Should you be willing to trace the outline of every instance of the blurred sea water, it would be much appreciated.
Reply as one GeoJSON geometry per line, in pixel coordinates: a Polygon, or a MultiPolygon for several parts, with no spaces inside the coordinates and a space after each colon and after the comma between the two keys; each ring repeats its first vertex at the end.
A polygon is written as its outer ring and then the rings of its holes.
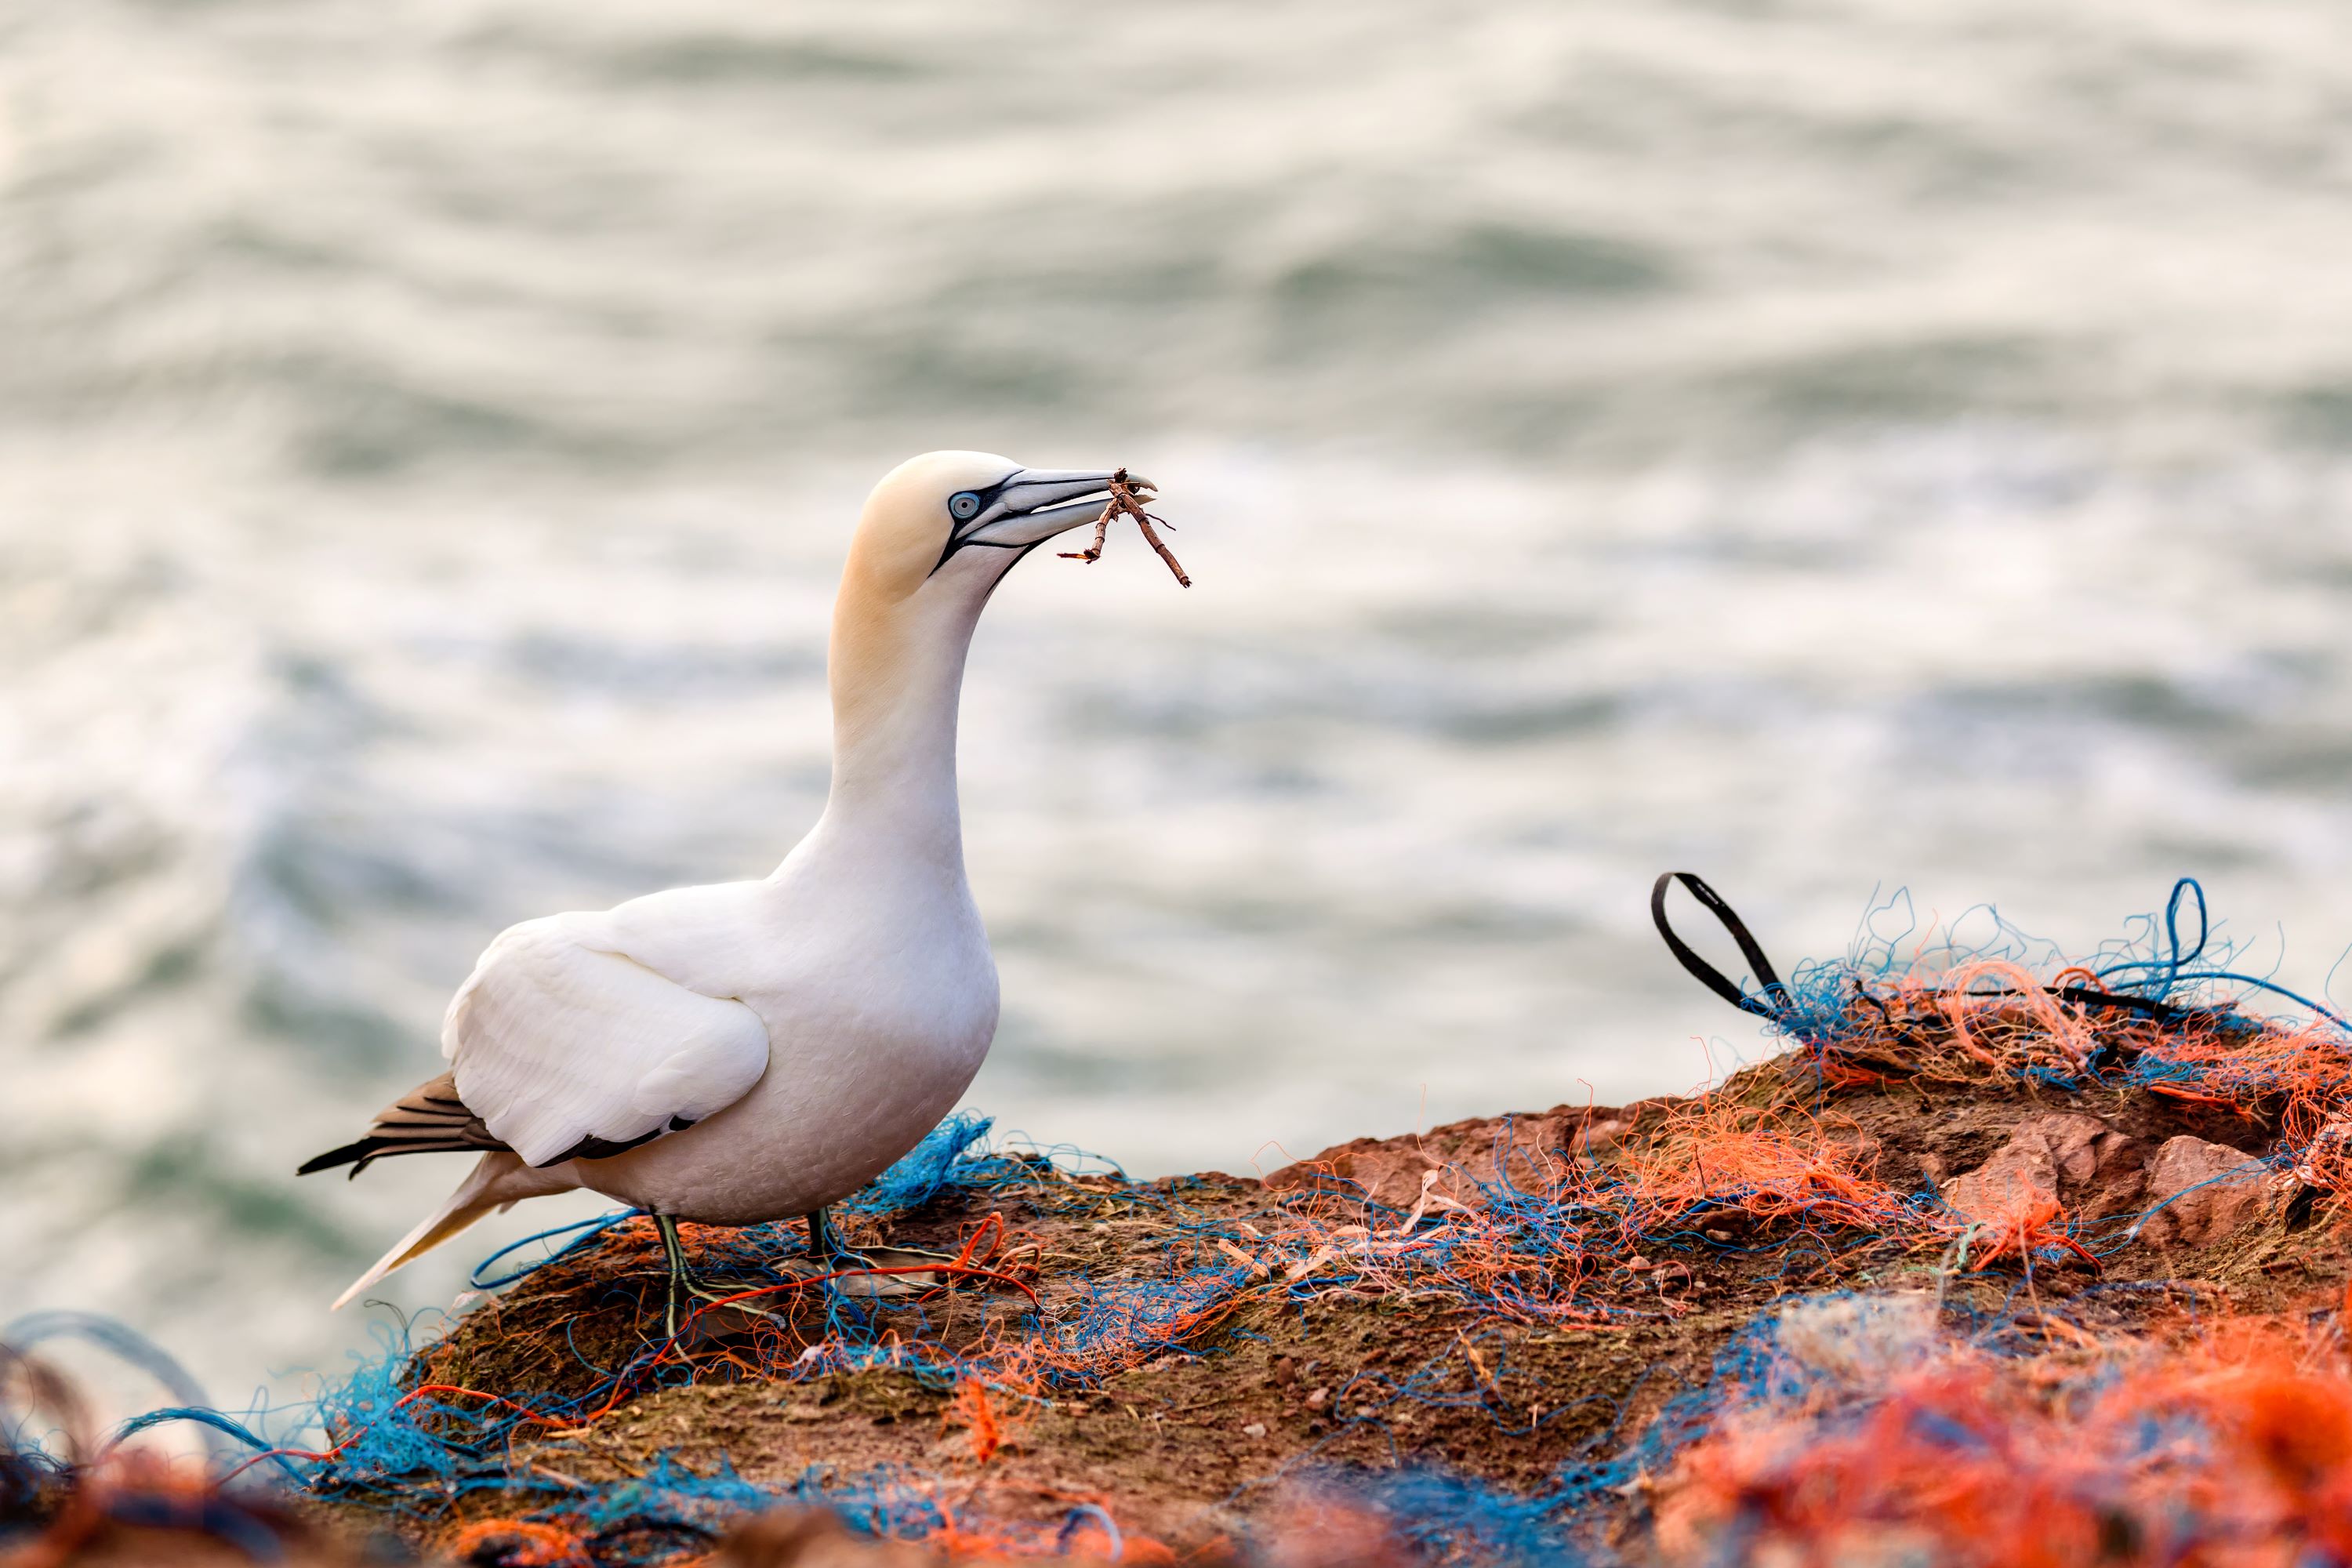
{"type": "MultiPolygon", "coordinates": [[[[1103,6],[686,3],[33,0],[0,15],[0,1319],[39,1305],[110,1310],[186,1356],[224,1393],[337,1361],[365,1326],[323,1303],[459,1176],[458,1160],[394,1161],[351,1186],[290,1171],[436,1067],[438,1012],[482,944],[512,920],[771,867],[815,817],[826,784],[824,630],[845,534],[872,479],[913,450],[973,445],[1046,466],[1129,463],[1160,480],[1195,589],[1181,593],[1132,538],[1095,568],[1034,557],[995,599],[974,649],[962,727],[968,858],[1005,978],[1004,1026],[971,1099],[1008,1124],[1160,1171],[1267,1167],[1343,1138],[1510,1108],[1683,1089],[1766,1047],[1672,966],[1646,925],[1648,880],[1670,866],[1709,875],[1784,960],[1843,951],[1874,897],[1906,885],[1922,917],[1990,901],[2031,930],[2087,948],[2190,871],[2282,978],[2318,988],[2352,932],[2345,776],[2352,762],[2352,37],[2319,0],[1544,4],[1103,6]]],[[[481,1252],[581,1208],[515,1213],[388,1284],[402,1307],[445,1304],[481,1252]]]]}

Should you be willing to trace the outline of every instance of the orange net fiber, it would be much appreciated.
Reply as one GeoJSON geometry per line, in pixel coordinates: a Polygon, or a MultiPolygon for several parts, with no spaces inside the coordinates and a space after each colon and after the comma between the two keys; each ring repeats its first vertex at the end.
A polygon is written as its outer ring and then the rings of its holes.
{"type": "MultiPolygon", "coordinates": [[[[1024,1463],[1047,1408],[1150,1396],[1136,1377],[1220,1363],[1256,1341],[1346,1319],[1359,1344],[1408,1323],[1439,1326],[1424,1359],[1381,1351],[1286,1395],[1323,1442],[1376,1433],[1342,1465],[1308,1447],[1267,1457],[1268,1473],[1322,1476],[1330,1517],[1367,1520],[1422,1560],[1467,1563],[2301,1564],[2352,1561],[2352,1381],[2341,1326],[2351,1259],[2336,1199],[2352,1180],[2352,1038],[2332,1011],[2230,969],[2187,882],[2133,940],[2074,962],[1999,930],[1989,942],[1878,939],[1780,980],[1720,900],[1755,981],[1705,980],[1791,1047],[1701,1096],[1486,1122],[1450,1143],[1402,1139],[1251,1182],[1137,1182],[1068,1157],[991,1146],[977,1117],[949,1122],[847,1214],[866,1234],[929,1214],[957,1255],[934,1269],[848,1268],[810,1279],[795,1229],[688,1230],[699,1271],[740,1286],[672,1340],[642,1332],[659,1272],[645,1222],[610,1216],[535,1271],[438,1344],[386,1354],[326,1401],[327,1441],[269,1454],[303,1488],[421,1521],[467,1490],[495,1491],[515,1515],[467,1549],[619,1568],[691,1560],[731,1521],[785,1501],[829,1508],[865,1533],[986,1557],[1084,1552],[1133,1562],[1170,1559],[1132,1530],[1136,1500],[1074,1482],[1031,1490],[1027,1515],[991,1512],[975,1489],[1024,1463]],[[626,1483],[549,1489],[521,1455],[586,1438],[617,1412],[678,1388],[799,1387],[879,1374],[921,1385],[946,1431],[919,1464],[782,1482],[657,1460],[626,1483]],[[1421,1435],[1452,1420],[1524,1442],[1500,1477],[1454,1465],[1421,1435]],[[2276,993],[2305,1016],[2261,1017],[2235,998],[2276,993]],[[1567,1443],[1562,1410],[1605,1406],[1567,1443]],[[908,1273],[930,1276],[897,1298],[874,1288],[908,1273]]],[[[1279,1554],[1274,1533],[1219,1549],[1279,1554]]]]}

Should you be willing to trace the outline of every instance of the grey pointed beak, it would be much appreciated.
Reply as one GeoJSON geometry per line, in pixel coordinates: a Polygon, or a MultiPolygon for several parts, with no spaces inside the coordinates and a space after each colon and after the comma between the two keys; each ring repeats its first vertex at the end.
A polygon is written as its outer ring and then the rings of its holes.
{"type": "MultiPolygon", "coordinates": [[[[1108,483],[1117,470],[1054,470],[1024,468],[1001,482],[989,507],[956,531],[953,544],[982,544],[1003,548],[1026,548],[1099,517],[1108,500],[1108,483]]],[[[1141,476],[1129,474],[1126,483],[1141,496],[1156,489],[1141,476]]]]}

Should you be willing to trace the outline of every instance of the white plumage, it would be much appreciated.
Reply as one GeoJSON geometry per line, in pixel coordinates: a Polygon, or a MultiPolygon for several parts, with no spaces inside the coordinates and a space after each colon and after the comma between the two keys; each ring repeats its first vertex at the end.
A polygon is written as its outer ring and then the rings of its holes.
{"type": "Polygon", "coordinates": [[[442,1052],[452,1062],[457,1096],[528,1165],[548,1164],[589,1138],[626,1144],[664,1131],[673,1120],[697,1123],[742,1097],[770,1066],[771,1036],[759,1015],[740,1000],[704,995],[646,966],[614,940],[608,918],[569,913],[529,921],[503,932],[486,952],[447,1010],[442,1052]]]}
{"type": "Polygon", "coordinates": [[[452,1071],[386,1109],[364,1139],[310,1162],[305,1172],[407,1152],[485,1150],[465,1184],[336,1301],[338,1306],[497,1206],[583,1186],[665,1216],[735,1226],[809,1214],[856,1190],[909,1149],[954,1106],[985,1056],[997,1022],[997,976],[963,867],[954,763],[957,700],[969,638],[992,589],[1034,545],[1097,516],[1110,470],[1034,471],[989,454],[949,452],[911,459],[876,487],[854,534],[834,619],[828,668],[835,711],[835,777],[824,816],[772,875],[762,879],[660,891],[606,910],[524,921],[493,940],[447,1009],[441,1041],[452,1071]]]}

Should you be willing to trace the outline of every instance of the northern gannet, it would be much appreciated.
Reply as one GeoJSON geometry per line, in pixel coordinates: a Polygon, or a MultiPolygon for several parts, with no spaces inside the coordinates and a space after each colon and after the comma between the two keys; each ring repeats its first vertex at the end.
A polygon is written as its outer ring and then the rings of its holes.
{"type": "Polygon", "coordinates": [[[832,785],[822,817],[767,879],[657,891],[601,912],[560,913],[514,925],[493,940],[446,1009],[440,1039],[451,1069],[384,1109],[363,1138],[306,1163],[302,1173],[409,1152],[482,1151],[472,1172],[446,1202],[341,1295],[336,1308],[487,1214],[522,1199],[585,1187],[652,1214],[668,1256],[671,1332],[681,1288],[698,1295],[677,1238],[678,1220],[734,1226],[807,1215],[813,1258],[833,1250],[823,1213],[914,1147],[954,1106],[984,1058],[998,1022],[998,977],[963,865],[954,762],[959,694],[971,637],[992,590],[1028,550],[1100,514],[1114,470],[1033,470],[991,454],[947,451],[914,458],[885,477],[867,499],[851,542],[833,618],[827,662],[835,734],[832,785]]]}

